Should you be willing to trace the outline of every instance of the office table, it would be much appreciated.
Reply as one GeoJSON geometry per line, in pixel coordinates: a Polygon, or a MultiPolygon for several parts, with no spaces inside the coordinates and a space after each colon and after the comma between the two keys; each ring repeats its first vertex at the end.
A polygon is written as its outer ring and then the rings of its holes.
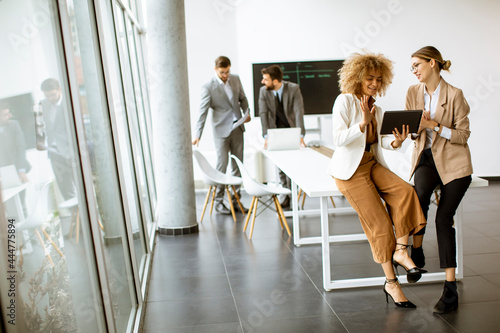
{"type": "Polygon", "coordinates": [[[24,184],[10,188],[4,189],[2,189],[2,199],[4,203],[13,198],[17,216],[9,216],[17,218],[16,221],[23,221],[25,218],[23,207],[21,202],[20,193],[24,191],[28,187],[29,183],[24,183],[24,184]]]}
{"type": "MultiPolygon", "coordinates": [[[[338,214],[357,214],[352,207],[328,208],[328,200],[329,196],[342,197],[342,193],[338,189],[333,178],[326,173],[330,159],[322,154],[310,148],[302,148],[299,150],[277,151],[264,150],[261,152],[289,177],[292,183],[292,210],[291,214],[293,218],[293,239],[296,246],[308,244],[322,244],[323,288],[328,291],[334,289],[382,285],[386,277],[376,277],[334,280],[331,279],[330,243],[347,242],[366,240],[365,233],[342,235],[329,235],[329,213],[338,214]],[[306,215],[320,215],[321,227],[321,236],[315,237],[300,237],[300,216],[306,215]],[[297,186],[301,188],[308,196],[320,198],[320,210],[298,210],[297,186]]],[[[455,218],[455,223],[457,242],[457,264],[456,279],[463,279],[463,241],[462,218],[463,208],[461,203],[457,210],[455,218]]],[[[442,281],[446,278],[444,272],[422,274],[421,282],[442,281]]],[[[488,186],[488,181],[474,176],[470,187],[479,187],[488,186]]],[[[401,283],[407,283],[406,274],[399,277],[401,283]]]]}

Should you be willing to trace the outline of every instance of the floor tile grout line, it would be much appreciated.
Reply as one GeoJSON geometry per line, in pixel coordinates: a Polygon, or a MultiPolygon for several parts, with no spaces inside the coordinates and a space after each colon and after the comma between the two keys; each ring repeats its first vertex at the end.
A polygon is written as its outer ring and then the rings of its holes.
{"type": "MultiPolygon", "coordinates": [[[[348,333],[350,332],[344,323],[336,312],[332,307],[326,298],[321,291],[314,282],[308,273],[302,265],[289,246],[284,240],[282,237],[282,241],[284,244],[288,249],[292,255],[294,259],[299,265],[302,270],[314,287],[318,292],[321,297],[326,303],[336,317],[348,333]]],[[[292,246],[294,246],[293,243],[293,236],[291,237],[292,241],[292,246]]]]}
{"type": "MultiPolygon", "coordinates": [[[[242,320],[238,308],[233,290],[229,276],[224,256],[220,242],[219,237],[216,226],[213,225],[213,222],[211,226],[215,226],[213,231],[215,235],[219,249],[219,252],[222,258],[222,260],[224,268],[226,274],[226,278],[228,283],[235,307],[239,322],[241,330],[242,333],[244,332],[242,320]]],[[[234,222],[235,223],[239,222],[237,218],[237,221],[234,222]]]]}

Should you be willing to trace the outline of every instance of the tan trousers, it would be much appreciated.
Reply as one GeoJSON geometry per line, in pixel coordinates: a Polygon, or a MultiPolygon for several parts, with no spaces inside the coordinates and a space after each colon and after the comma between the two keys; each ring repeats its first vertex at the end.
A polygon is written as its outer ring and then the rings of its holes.
{"type": "Polygon", "coordinates": [[[426,220],[424,216],[416,194],[412,186],[408,184],[395,174],[378,163],[372,153],[365,152],[360,164],[353,176],[348,180],[335,179],[338,188],[358,214],[363,229],[370,244],[375,263],[383,263],[391,260],[396,244],[396,239],[406,235],[416,233],[426,225],[426,220]],[[381,198],[386,202],[386,208],[381,200],[381,198]]]}

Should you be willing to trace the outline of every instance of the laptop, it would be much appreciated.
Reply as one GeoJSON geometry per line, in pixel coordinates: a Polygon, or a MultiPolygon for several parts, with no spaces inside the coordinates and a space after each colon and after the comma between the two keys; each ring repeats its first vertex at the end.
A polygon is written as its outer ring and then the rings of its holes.
{"type": "Polygon", "coordinates": [[[16,167],[13,165],[7,165],[9,166],[0,167],[0,180],[2,188],[3,189],[7,189],[15,187],[23,185],[22,184],[22,182],[19,177],[16,167]]]}
{"type": "Polygon", "coordinates": [[[300,139],[301,129],[297,127],[293,128],[288,128],[268,129],[268,135],[267,150],[271,151],[274,150],[296,150],[300,149],[300,139]]]}

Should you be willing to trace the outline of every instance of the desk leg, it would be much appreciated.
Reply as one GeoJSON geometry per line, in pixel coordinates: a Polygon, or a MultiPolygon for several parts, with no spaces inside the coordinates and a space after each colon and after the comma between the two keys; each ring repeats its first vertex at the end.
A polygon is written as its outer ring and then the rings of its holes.
{"type": "Polygon", "coordinates": [[[457,258],[457,262],[456,279],[462,279],[464,271],[463,264],[463,203],[461,202],[458,207],[455,217],[456,238],[457,258]]]}
{"type": "Polygon", "coordinates": [[[330,291],[331,278],[330,257],[329,227],[328,216],[328,197],[324,196],[320,198],[321,222],[321,231],[322,247],[323,269],[323,283],[325,291],[330,291]]]}
{"type": "Polygon", "coordinates": [[[20,221],[24,221],[25,219],[25,217],[24,212],[19,193],[17,193],[14,197],[14,202],[18,215],[17,220],[20,221]]]}
{"type": "Polygon", "coordinates": [[[278,186],[280,185],[280,176],[279,174],[280,170],[276,165],[275,167],[275,185],[278,186]]]}
{"type": "Polygon", "coordinates": [[[292,194],[292,208],[293,218],[292,216],[293,222],[293,235],[294,245],[299,246],[302,244],[299,244],[300,238],[300,234],[299,219],[298,208],[299,204],[297,199],[297,186],[293,180],[292,180],[291,184],[292,194]]]}

